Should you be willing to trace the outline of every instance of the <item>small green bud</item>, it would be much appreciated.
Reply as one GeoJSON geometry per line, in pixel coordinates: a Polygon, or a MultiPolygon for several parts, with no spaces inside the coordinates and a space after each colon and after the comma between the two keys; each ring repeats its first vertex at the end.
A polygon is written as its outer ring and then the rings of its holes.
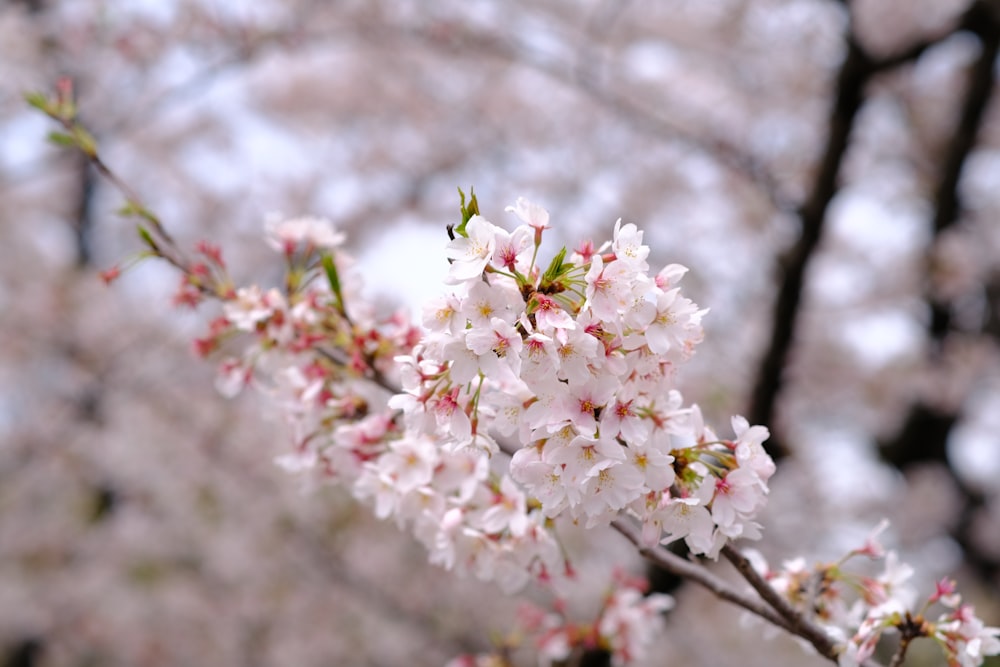
{"type": "Polygon", "coordinates": [[[458,189],[460,200],[460,209],[462,217],[462,221],[458,226],[454,228],[454,233],[467,238],[468,236],[465,230],[468,222],[473,216],[480,214],[477,198],[474,192],[474,188],[470,188],[470,198],[467,206],[465,194],[460,187],[458,189]]]}

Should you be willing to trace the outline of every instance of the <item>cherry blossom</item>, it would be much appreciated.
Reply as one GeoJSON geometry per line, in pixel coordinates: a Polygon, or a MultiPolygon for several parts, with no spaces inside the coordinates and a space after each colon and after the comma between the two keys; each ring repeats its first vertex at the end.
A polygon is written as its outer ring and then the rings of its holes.
{"type": "MultiPolygon", "coordinates": [[[[299,218],[269,225],[269,243],[287,258],[290,275],[283,290],[255,286],[219,289],[223,312],[197,346],[208,354],[237,336],[246,341],[241,356],[223,361],[219,384],[230,394],[250,385],[265,393],[289,424],[292,447],[275,461],[289,472],[344,485],[378,517],[408,530],[426,547],[430,563],[516,591],[534,581],[555,592],[573,576],[570,556],[558,535],[562,518],[594,529],[628,517],[641,525],[641,539],[649,550],[682,539],[692,553],[716,559],[732,541],[761,538],[757,518],[766,503],[775,465],[763,446],[770,432],[738,416],[731,417],[733,439],[719,439],[696,405],[687,405],[676,385],[678,368],[691,357],[703,336],[701,321],[707,312],[685,296],[679,284],[688,269],[672,263],[650,276],[642,230],[618,220],[607,243],[585,242],[567,258],[565,247],[547,263],[537,256],[550,220],[546,210],[521,198],[510,210],[524,223],[510,233],[473,212],[445,248],[450,289],[423,309],[422,329],[398,312],[383,317],[365,300],[350,257],[338,249],[344,239],[326,220],[299,218]]],[[[949,609],[932,623],[913,611],[912,569],[878,544],[873,536],[839,562],[811,569],[795,559],[773,572],[757,556],[754,563],[780,595],[837,641],[837,658],[844,667],[869,660],[886,632],[917,632],[938,642],[953,665],[979,665],[985,655],[1000,652],[998,629],[984,626],[949,584],[940,584],[925,606],[941,603],[949,609]],[[885,558],[885,569],[875,577],[850,574],[844,567],[850,557],[885,558]]],[[[584,630],[557,613],[540,615],[536,645],[543,660],[561,660],[587,644],[609,651],[616,666],[638,659],[672,601],[664,596],[643,597],[639,587],[620,580],[608,595],[599,617],[584,630]]],[[[220,257],[209,276],[229,286],[220,257]]]]}
{"type": "Polygon", "coordinates": [[[453,261],[449,270],[448,277],[449,282],[456,283],[474,279],[480,276],[491,260],[496,243],[496,227],[480,216],[473,216],[468,222],[466,228],[467,236],[456,238],[448,244],[445,250],[445,255],[453,261]]]}

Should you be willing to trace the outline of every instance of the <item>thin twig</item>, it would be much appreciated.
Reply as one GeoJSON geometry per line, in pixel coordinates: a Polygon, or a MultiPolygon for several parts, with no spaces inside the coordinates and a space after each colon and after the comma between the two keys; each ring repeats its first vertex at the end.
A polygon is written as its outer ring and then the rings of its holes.
{"type": "Polygon", "coordinates": [[[912,641],[912,637],[904,635],[897,650],[893,656],[888,666],[889,667],[901,667],[905,659],[906,654],[911,641],[912,641]]]}

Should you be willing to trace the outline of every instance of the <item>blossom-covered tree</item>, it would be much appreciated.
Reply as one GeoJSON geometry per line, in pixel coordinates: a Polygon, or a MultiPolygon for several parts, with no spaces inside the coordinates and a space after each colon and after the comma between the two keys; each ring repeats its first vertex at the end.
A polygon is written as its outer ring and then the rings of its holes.
{"type": "MultiPolygon", "coordinates": [[[[310,218],[277,218],[271,234],[289,269],[274,289],[239,288],[212,244],[187,252],[205,233],[184,229],[194,201],[140,180],[146,171],[103,151],[116,132],[88,122],[100,141],[72,131],[63,140],[128,169],[127,213],[144,218],[147,252],[167,257],[187,276],[178,300],[195,303],[208,291],[225,301],[222,317],[199,342],[201,352],[218,352],[240,330],[263,349],[225,364],[224,389],[260,378],[293,420],[293,451],[280,462],[298,470],[329,466],[314,435],[335,426],[348,452],[331,469],[359,467],[355,495],[373,502],[377,515],[407,524],[436,561],[515,586],[527,575],[550,577],[563,554],[546,546],[546,521],[563,514],[596,528],[621,509],[642,521],[642,531],[615,517],[612,523],[663,568],[682,567],[653,543],[677,537],[696,553],[714,554],[724,538],[756,534],[753,520],[772,481],[767,446],[818,516],[798,519],[803,502],[770,493],[773,516],[760,547],[773,558],[807,549],[829,563],[813,569],[802,560],[773,571],[761,559],[732,557],[751,582],[757,574],[792,605],[769,601],[778,614],[795,612],[821,627],[850,629],[824,635],[843,660],[867,660],[885,629],[896,628],[905,642],[930,633],[953,661],[976,660],[991,640],[944,581],[927,601],[952,610],[928,617],[905,588],[908,570],[889,558],[884,574],[858,575],[833,555],[872,556],[881,548],[851,546],[842,497],[856,510],[891,514],[905,534],[932,536],[948,525],[984,582],[996,576],[989,529],[994,490],[961,461],[978,447],[980,470],[996,458],[981,442],[990,403],[992,303],[988,217],[989,95],[995,49],[993,12],[985,2],[881,17],[873,7],[798,2],[796,8],[756,5],[727,16],[684,6],[674,22],[602,6],[582,28],[566,7],[504,9],[521,30],[495,32],[486,3],[478,9],[392,14],[344,8],[326,14],[305,4],[257,43],[253,20],[233,19],[240,63],[259,76],[254,105],[278,104],[285,78],[250,65],[258,44],[302,44],[348,23],[357,46],[399,40],[418,55],[406,72],[494,67],[486,88],[440,91],[441,100],[480,103],[469,133],[439,127],[453,153],[424,176],[388,184],[394,197],[372,189],[372,206],[329,207],[338,230],[310,218]],[[384,220],[411,215],[442,221],[445,189],[469,174],[517,193],[549,178],[551,224],[540,207],[517,201],[514,230],[472,215],[446,250],[453,289],[424,318],[428,341],[403,319],[371,304],[354,282],[339,233],[355,220],[384,220]],[[863,453],[875,439],[915,485],[907,498],[934,498],[908,520],[907,501],[873,507],[902,494],[863,453]],[[888,204],[922,191],[933,208],[934,248],[888,230],[920,221],[916,209],[894,214],[888,204]],[[680,375],[639,376],[643,364],[693,349],[701,328],[729,344],[698,354],[680,375]],[[311,401],[329,402],[330,367],[356,372],[373,391],[351,386],[334,413],[318,416],[311,401]],[[527,155],[553,150],[572,135],[576,170],[538,172],[527,155]],[[512,120],[543,80],[548,114],[527,117],[516,131],[495,111],[506,102],[512,120]],[[463,458],[464,445],[514,455],[508,478],[463,458]],[[680,265],[645,274],[653,262],[690,264],[684,286],[713,308],[708,317],[676,288],[680,265]],[[632,221],[669,219],[667,253],[656,248],[661,231],[609,224],[619,213],[632,221]],[[516,134],[531,150],[505,160],[489,130],[516,134]],[[685,21],[690,34],[734,35],[733,50],[719,53],[683,36],[685,21]],[[453,486],[439,445],[483,486],[453,486]],[[324,349],[330,354],[293,372],[272,358],[324,349]],[[750,416],[721,439],[703,425],[740,411],[750,416]],[[773,302],[768,294],[771,259],[786,246],[773,302]],[[962,109],[947,122],[962,89],[956,69],[971,62],[962,109]],[[921,361],[920,302],[926,303],[929,361],[921,361]],[[527,570],[503,535],[535,548],[527,570]],[[780,48],[803,54],[789,71],[774,66],[780,48]],[[702,404],[706,417],[671,392],[676,381],[702,404]],[[643,509],[635,499],[655,487],[672,493],[643,509]],[[817,122],[829,81],[834,80],[828,127],[817,122]],[[589,100],[571,128],[556,111],[589,100]],[[765,78],[752,81],[726,79],[738,63],[765,78]],[[441,524],[421,524],[440,502],[436,484],[444,484],[441,524]],[[568,249],[563,257],[538,245],[542,232],[568,249]],[[360,325],[372,338],[323,339],[360,325]],[[395,393],[391,415],[366,414],[388,396],[395,393]],[[760,95],[759,90],[788,90],[801,75],[797,96],[760,95]],[[850,477],[867,480],[868,492],[842,488],[850,477]],[[474,54],[472,64],[447,65],[455,52],[474,54]],[[664,189],[642,172],[680,181],[664,189]],[[580,146],[578,131],[589,128],[594,145],[580,146]],[[603,143],[608,127],[622,127],[616,142],[603,143]],[[722,89],[734,114],[712,102],[722,89]],[[751,371],[755,348],[762,359],[755,380],[751,371]],[[846,588],[864,593],[854,607],[846,588]],[[965,159],[978,144],[983,160],[965,159]],[[803,233],[789,244],[794,223],[803,233]]],[[[563,651],[603,649],[622,661],[638,650],[625,639],[667,604],[660,596],[641,606],[626,578],[590,627],[567,615],[525,616],[553,660],[563,651]]],[[[346,123],[395,106],[389,93],[333,103],[346,123]]],[[[137,507],[115,484],[95,483],[96,507],[137,507]]],[[[399,155],[420,156],[405,136],[423,125],[391,123],[399,155]]],[[[322,189],[301,183],[299,209],[325,209],[322,189]]],[[[227,220],[254,220],[246,201],[225,207],[227,220]]],[[[380,231],[348,235],[354,248],[378,244],[380,231]]],[[[392,157],[351,173],[393,174],[392,157]]],[[[108,205],[119,204],[87,175],[84,202],[96,187],[108,205]]],[[[365,151],[387,146],[384,137],[366,142],[365,151]]],[[[442,262],[423,251],[417,264],[442,262]]],[[[122,245],[101,260],[110,266],[122,245]]]]}

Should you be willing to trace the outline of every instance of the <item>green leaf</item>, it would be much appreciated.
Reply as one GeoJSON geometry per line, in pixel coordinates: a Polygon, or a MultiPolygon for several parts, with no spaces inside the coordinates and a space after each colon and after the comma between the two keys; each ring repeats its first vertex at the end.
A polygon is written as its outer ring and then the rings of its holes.
{"type": "Polygon", "coordinates": [[[158,252],[158,246],[149,231],[145,227],[141,225],[137,225],[137,231],[142,240],[154,251],[158,252]]]}
{"type": "Polygon", "coordinates": [[[25,101],[31,106],[47,114],[51,114],[50,102],[47,96],[42,92],[33,92],[25,93],[24,96],[25,101]]]}
{"type": "Polygon", "coordinates": [[[77,139],[72,135],[61,132],[52,131],[47,134],[47,140],[56,145],[66,147],[73,147],[77,146],[77,139]]]}
{"type": "Polygon", "coordinates": [[[564,246],[553,258],[549,266],[543,275],[543,282],[551,282],[557,280],[565,270],[563,262],[567,251],[564,246]]]}
{"type": "Polygon", "coordinates": [[[478,203],[476,196],[474,192],[474,188],[470,188],[470,198],[467,206],[464,192],[459,187],[460,203],[460,208],[462,217],[462,221],[458,226],[454,228],[454,232],[459,235],[467,238],[468,236],[465,230],[468,222],[474,215],[480,215],[478,203]]]}
{"type": "Polygon", "coordinates": [[[343,298],[341,289],[341,285],[335,263],[331,255],[324,253],[321,257],[321,262],[329,282],[331,289],[337,300],[338,308],[343,309],[343,298]]]}
{"type": "Polygon", "coordinates": [[[544,273],[540,282],[538,290],[543,293],[554,293],[563,291],[568,287],[559,281],[576,265],[569,263],[564,263],[565,256],[567,251],[564,246],[552,260],[549,266],[544,273]]]}

